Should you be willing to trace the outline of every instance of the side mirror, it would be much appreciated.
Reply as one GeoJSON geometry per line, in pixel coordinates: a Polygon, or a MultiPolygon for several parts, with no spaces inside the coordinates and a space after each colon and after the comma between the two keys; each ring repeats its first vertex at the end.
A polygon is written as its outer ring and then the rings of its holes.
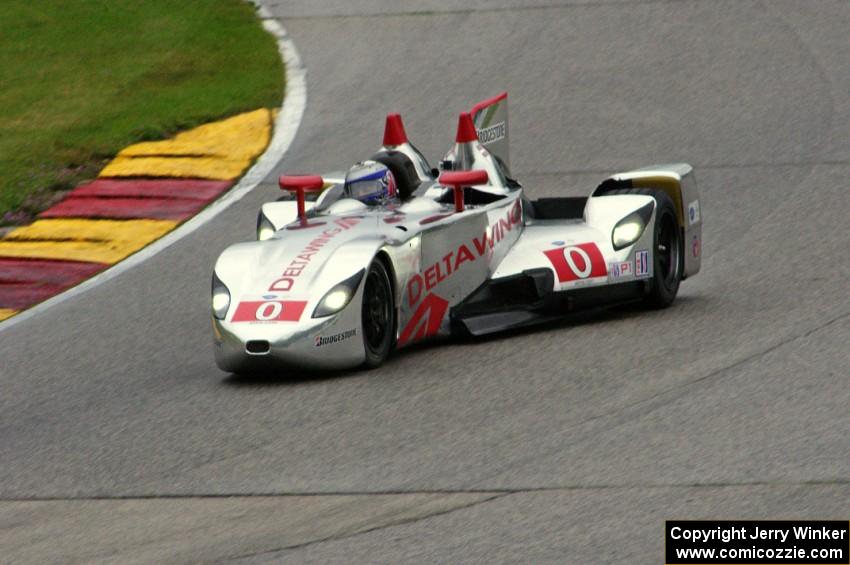
{"type": "Polygon", "coordinates": [[[305,193],[320,191],[324,185],[323,177],[316,175],[284,175],[279,177],[279,185],[281,189],[292,192],[296,192],[298,214],[302,225],[307,225],[305,206],[305,193]]]}

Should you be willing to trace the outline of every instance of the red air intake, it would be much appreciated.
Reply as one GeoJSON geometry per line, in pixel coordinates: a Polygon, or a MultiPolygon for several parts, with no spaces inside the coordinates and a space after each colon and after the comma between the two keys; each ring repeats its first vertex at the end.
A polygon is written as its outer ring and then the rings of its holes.
{"type": "Polygon", "coordinates": [[[385,129],[383,141],[383,146],[397,146],[408,142],[408,140],[400,114],[396,113],[389,113],[386,118],[385,129]]]}
{"type": "Polygon", "coordinates": [[[478,141],[478,136],[472,120],[471,113],[465,112],[460,114],[459,119],[456,140],[457,143],[465,143],[474,141],[478,141]]]}

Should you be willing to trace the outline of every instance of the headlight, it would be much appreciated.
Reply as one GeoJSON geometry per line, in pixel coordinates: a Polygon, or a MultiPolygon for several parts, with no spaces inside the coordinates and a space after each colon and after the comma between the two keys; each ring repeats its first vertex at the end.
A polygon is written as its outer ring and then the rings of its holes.
{"type": "Polygon", "coordinates": [[[648,222],[654,207],[654,203],[649,203],[638,210],[630,214],[618,222],[614,228],[612,234],[612,243],[615,250],[619,250],[632,244],[640,238],[643,233],[648,222]]]}
{"type": "Polygon", "coordinates": [[[213,274],[212,283],[212,295],[211,302],[213,314],[217,319],[222,320],[225,318],[229,307],[231,298],[229,290],[217,276],[214,272],[213,274]]]}
{"type": "Polygon", "coordinates": [[[257,241],[264,241],[269,239],[277,232],[274,226],[271,222],[261,211],[257,221],[257,241]]]}
{"type": "Polygon", "coordinates": [[[350,301],[356,292],[358,285],[364,274],[365,268],[356,273],[356,274],[331,288],[319,302],[314,311],[312,317],[316,318],[328,316],[336,313],[343,309],[350,301]]]}

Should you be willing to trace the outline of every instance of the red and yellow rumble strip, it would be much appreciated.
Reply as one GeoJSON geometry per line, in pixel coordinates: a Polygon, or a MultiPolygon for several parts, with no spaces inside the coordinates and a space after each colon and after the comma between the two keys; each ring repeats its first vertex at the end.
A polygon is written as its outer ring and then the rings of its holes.
{"type": "Polygon", "coordinates": [[[146,246],[197,213],[212,200],[231,187],[266,147],[271,135],[274,111],[259,109],[181,133],[169,140],[139,143],[125,148],[103,170],[97,180],[76,188],[61,202],[40,214],[38,219],[30,225],[13,230],[0,240],[0,321],[73,286],[146,246]]]}

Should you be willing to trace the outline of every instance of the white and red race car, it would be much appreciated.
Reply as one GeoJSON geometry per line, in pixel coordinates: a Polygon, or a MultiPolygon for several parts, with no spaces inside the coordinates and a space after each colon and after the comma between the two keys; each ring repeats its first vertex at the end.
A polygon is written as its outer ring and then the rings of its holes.
{"type": "Polygon", "coordinates": [[[554,319],[576,310],[639,301],[658,308],[672,304],[682,280],[699,272],[702,217],[692,167],[686,164],[654,166],[610,176],[587,197],[528,199],[509,170],[507,95],[503,93],[461,114],[455,144],[435,170],[408,140],[399,115],[387,116],[383,147],[370,158],[393,172],[395,199],[372,206],[348,196],[342,173],[319,176],[282,176],[280,186],[298,198],[263,204],[258,221],[258,241],[229,246],[216,261],[212,284],[212,308],[216,362],[224,371],[241,372],[280,367],[341,368],[380,365],[393,350],[427,338],[461,333],[476,336],[554,319]]]}

